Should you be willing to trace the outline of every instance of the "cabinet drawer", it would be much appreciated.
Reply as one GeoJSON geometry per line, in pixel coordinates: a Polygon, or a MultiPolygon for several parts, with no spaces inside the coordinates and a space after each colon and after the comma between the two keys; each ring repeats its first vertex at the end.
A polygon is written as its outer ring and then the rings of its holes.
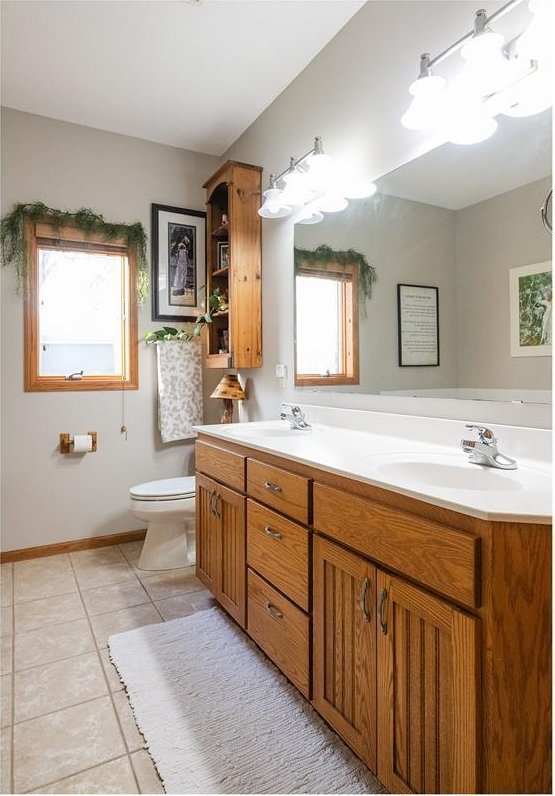
{"type": "Polygon", "coordinates": [[[196,462],[196,469],[220,482],[241,492],[245,492],[245,465],[246,457],[204,442],[197,441],[195,450],[196,462]]]}
{"type": "Polygon", "coordinates": [[[418,516],[385,506],[355,495],[345,493],[327,486],[314,484],[314,528],[355,550],[468,606],[476,607],[480,605],[479,581],[480,577],[480,540],[469,534],[418,516]]]}
{"type": "Polygon", "coordinates": [[[306,698],[310,698],[309,663],[309,638],[310,632],[309,617],[252,571],[248,569],[248,617],[247,630],[252,638],[294,684],[306,698]]]}
{"type": "Polygon", "coordinates": [[[309,531],[272,511],[248,499],[247,504],[247,563],[303,609],[308,612],[309,604],[308,582],[309,572],[309,531]]]}
{"type": "Polygon", "coordinates": [[[247,491],[249,495],[291,517],[304,523],[309,523],[310,501],[310,480],[301,476],[290,473],[280,468],[261,463],[248,457],[247,462],[247,491]]]}

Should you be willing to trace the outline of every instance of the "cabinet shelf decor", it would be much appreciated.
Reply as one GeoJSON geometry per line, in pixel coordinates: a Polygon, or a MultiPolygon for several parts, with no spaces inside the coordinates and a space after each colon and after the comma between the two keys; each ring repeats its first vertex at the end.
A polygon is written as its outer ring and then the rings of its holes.
{"type": "Polygon", "coordinates": [[[207,355],[205,365],[209,368],[259,368],[262,363],[261,292],[261,220],[257,212],[260,205],[262,168],[234,161],[227,161],[204,185],[207,197],[207,295],[217,292],[229,300],[229,311],[215,315],[208,327],[207,355]]]}

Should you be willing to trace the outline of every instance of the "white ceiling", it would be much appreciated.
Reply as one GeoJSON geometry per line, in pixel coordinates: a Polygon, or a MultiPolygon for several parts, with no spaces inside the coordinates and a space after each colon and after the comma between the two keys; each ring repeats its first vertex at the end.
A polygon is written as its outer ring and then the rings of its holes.
{"type": "Polygon", "coordinates": [[[220,156],[302,70],[364,4],[364,0],[158,0],[90,0],[38,1],[4,0],[1,4],[2,84],[2,105],[23,111],[220,156]]]}
{"type": "Polygon", "coordinates": [[[379,192],[454,210],[463,208],[548,176],[552,174],[552,122],[551,109],[540,114],[526,118],[508,118],[500,115],[496,117],[499,126],[497,132],[487,141],[469,146],[445,144],[406,164],[380,179],[377,184],[379,192]]]}

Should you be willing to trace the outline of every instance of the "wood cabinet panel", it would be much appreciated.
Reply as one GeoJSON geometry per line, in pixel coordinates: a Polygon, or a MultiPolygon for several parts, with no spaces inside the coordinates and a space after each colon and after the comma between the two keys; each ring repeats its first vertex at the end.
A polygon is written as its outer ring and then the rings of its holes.
{"type": "Polygon", "coordinates": [[[306,698],[310,698],[310,622],[309,617],[255,573],[248,569],[248,632],[254,640],[296,686],[306,698]]]}
{"type": "Polygon", "coordinates": [[[316,535],[314,539],[314,652],[313,657],[314,685],[313,704],[320,713],[375,773],[376,769],[376,624],[375,604],[376,570],[369,562],[316,535]]]}
{"type": "Polygon", "coordinates": [[[247,563],[304,610],[309,610],[309,531],[251,500],[247,500],[247,563]]]}
{"type": "Polygon", "coordinates": [[[195,447],[196,469],[238,491],[245,492],[246,457],[204,442],[197,441],[195,447]]]}
{"type": "Polygon", "coordinates": [[[479,793],[478,742],[479,665],[478,645],[479,621],[445,602],[397,578],[378,570],[377,581],[379,603],[378,664],[378,775],[389,791],[403,793],[479,793]]]}
{"type": "Polygon", "coordinates": [[[215,482],[197,472],[196,479],[196,501],[195,505],[196,519],[196,575],[215,596],[217,591],[216,583],[217,557],[217,538],[218,534],[217,521],[213,509],[214,498],[216,490],[215,482]]]}
{"type": "Polygon", "coordinates": [[[298,521],[305,523],[310,522],[310,480],[282,469],[247,458],[247,491],[250,496],[298,521]]]}
{"type": "Polygon", "coordinates": [[[354,495],[349,495],[330,487],[314,483],[314,528],[356,550],[464,604],[475,607],[479,605],[480,540],[471,535],[354,495]]]}

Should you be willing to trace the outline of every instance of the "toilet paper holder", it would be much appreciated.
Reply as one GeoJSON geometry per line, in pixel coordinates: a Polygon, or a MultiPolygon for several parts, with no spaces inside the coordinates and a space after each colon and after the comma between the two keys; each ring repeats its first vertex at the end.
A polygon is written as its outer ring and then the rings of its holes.
{"type": "MultiPolygon", "coordinates": [[[[73,434],[67,433],[60,433],[59,438],[59,449],[61,454],[68,454],[73,452],[74,438],[73,434]]],[[[86,433],[92,437],[92,445],[91,452],[96,452],[97,448],[97,431],[89,431],[86,433]]]]}

